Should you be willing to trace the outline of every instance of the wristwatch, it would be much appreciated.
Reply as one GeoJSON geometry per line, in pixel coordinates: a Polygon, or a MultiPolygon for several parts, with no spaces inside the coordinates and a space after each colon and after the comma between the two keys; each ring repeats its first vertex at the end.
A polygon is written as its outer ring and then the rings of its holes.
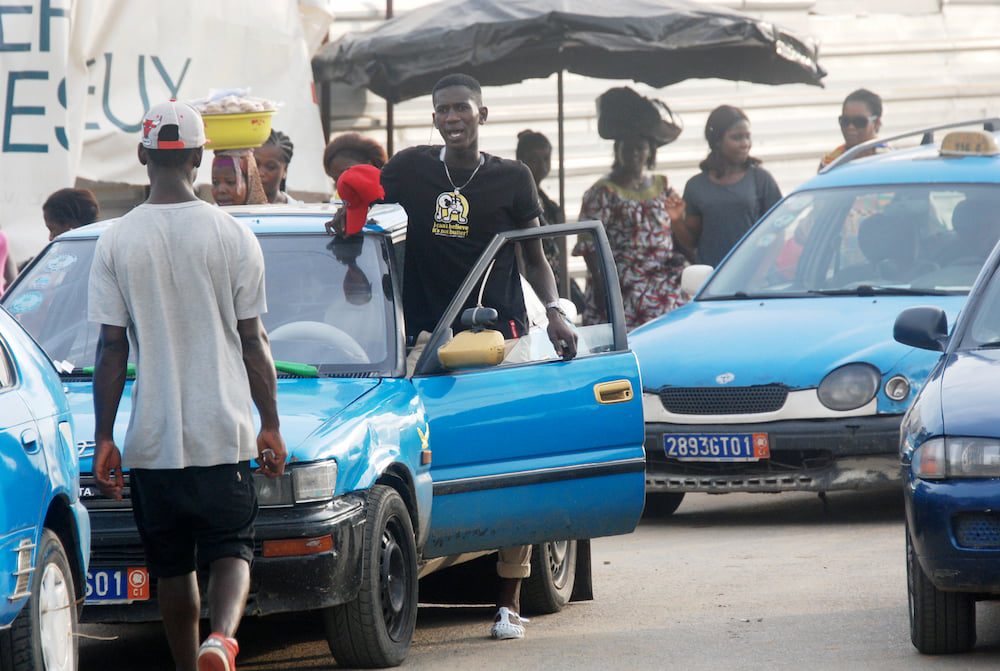
{"type": "Polygon", "coordinates": [[[568,318],[566,313],[559,302],[560,301],[553,301],[545,304],[546,310],[550,309],[554,309],[560,313],[564,318],[568,318]]]}

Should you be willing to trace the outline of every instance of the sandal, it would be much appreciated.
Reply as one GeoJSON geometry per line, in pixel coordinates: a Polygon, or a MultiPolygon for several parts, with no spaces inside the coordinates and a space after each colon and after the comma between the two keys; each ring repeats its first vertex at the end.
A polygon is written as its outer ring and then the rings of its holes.
{"type": "Polygon", "coordinates": [[[498,619],[493,623],[490,633],[492,638],[497,640],[520,639],[524,637],[525,633],[525,629],[523,624],[530,621],[505,607],[500,607],[498,611],[498,619]],[[511,616],[518,619],[519,623],[515,623],[510,621],[511,616]]]}

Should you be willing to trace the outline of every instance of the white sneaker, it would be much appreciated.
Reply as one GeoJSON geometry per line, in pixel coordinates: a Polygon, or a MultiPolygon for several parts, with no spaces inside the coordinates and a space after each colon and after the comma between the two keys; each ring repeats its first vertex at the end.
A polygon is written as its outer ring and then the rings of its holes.
{"type": "Polygon", "coordinates": [[[524,637],[525,633],[525,629],[522,623],[530,621],[505,607],[500,607],[498,613],[499,619],[493,623],[490,633],[492,638],[499,640],[520,639],[524,637]],[[510,621],[511,616],[518,619],[520,623],[514,623],[510,621]]]}

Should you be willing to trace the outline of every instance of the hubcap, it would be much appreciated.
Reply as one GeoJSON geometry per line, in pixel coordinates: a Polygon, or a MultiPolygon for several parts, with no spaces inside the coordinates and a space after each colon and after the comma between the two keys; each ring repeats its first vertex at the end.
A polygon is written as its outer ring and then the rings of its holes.
{"type": "Polygon", "coordinates": [[[43,572],[38,596],[39,600],[39,624],[40,638],[45,670],[50,671],[70,671],[73,667],[73,621],[71,609],[73,604],[65,577],[60,567],[54,564],[47,564],[43,572]]]}
{"type": "Polygon", "coordinates": [[[568,564],[567,559],[570,541],[553,541],[545,544],[546,552],[552,577],[552,581],[556,588],[562,588],[565,584],[568,577],[568,564]]]}
{"type": "Polygon", "coordinates": [[[413,605],[410,601],[410,594],[412,577],[406,549],[401,541],[404,531],[395,517],[388,521],[381,537],[380,552],[380,590],[383,617],[387,632],[394,640],[398,640],[406,628],[409,612],[413,605]]]}

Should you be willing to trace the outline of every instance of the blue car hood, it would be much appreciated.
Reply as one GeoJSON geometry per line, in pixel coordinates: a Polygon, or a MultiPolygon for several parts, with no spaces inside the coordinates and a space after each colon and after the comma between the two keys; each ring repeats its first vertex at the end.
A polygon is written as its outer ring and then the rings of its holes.
{"type": "Polygon", "coordinates": [[[1000,375],[1000,351],[995,350],[958,351],[945,369],[942,377],[941,400],[945,434],[956,436],[1000,437],[1000,425],[996,413],[1000,403],[1000,385],[997,380],[1000,375]]]}
{"type": "MultiPolygon", "coordinates": [[[[380,379],[321,378],[299,379],[282,379],[278,381],[278,405],[282,435],[286,443],[290,459],[308,461],[314,459],[308,438],[326,422],[340,414],[356,400],[379,384],[380,379]]],[[[94,434],[94,424],[92,384],[88,382],[70,382],[65,385],[75,423],[75,434],[80,441],[91,441],[94,434]]],[[[122,399],[115,426],[115,436],[120,448],[124,440],[132,407],[132,392],[133,384],[129,381],[122,399]]],[[[91,472],[92,449],[87,449],[81,454],[80,465],[81,472],[91,472]]]]}
{"type": "Polygon", "coordinates": [[[663,386],[717,386],[717,376],[731,373],[730,383],[739,387],[779,382],[795,389],[814,388],[833,369],[850,362],[869,362],[885,374],[907,356],[906,364],[928,369],[938,356],[930,352],[918,352],[893,340],[893,324],[898,314],[907,307],[932,304],[945,310],[952,324],[967,296],[934,296],[842,297],[829,297],[726,301],[697,301],[644,325],[629,334],[629,344],[638,357],[645,389],[657,389],[663,386]]]}

